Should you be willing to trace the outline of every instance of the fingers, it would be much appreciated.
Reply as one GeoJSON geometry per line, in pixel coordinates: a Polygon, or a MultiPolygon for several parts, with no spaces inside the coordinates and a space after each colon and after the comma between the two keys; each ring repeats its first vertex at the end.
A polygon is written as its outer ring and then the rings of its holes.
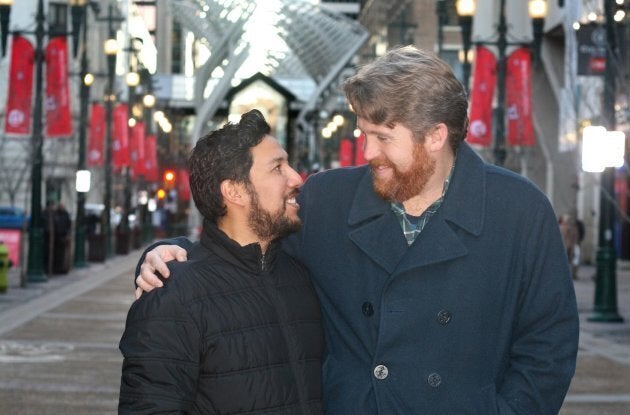
{"type": "Polygon", "coordinates": [[[186,259],[186,251],[182,248],[176,245],[158,245],[153,249],[149,252],[160,258],[161,261],[166,262],[173,260],[181,261],[180,257],[186,259]]]}
{"type": "Polygon", "coordinates": [[[187,259],[187,252],[186,250],[182,248],[177,246],[177,250],[175,253],[175,259],[180,262],[186,261],[187,259]]]}
{"type": "MultiPolygon", "coordinates": [[[[142,288],[138,286],[135,291],[135,296],[136,300],[140,298],[143,292],[143,290],[142,288]]],[[[139,277],[136,280],[137,282],[140,277],[139,277]]]]}
{"type": "MultiPolygon", "coordinates": [[[[141,267],[141,275],[146,275],[150,277],[154,276],[156,271],[160,273],[164,278],[169,278],[170,272],[163,258],[157,248],[146,254],[144,262],[141,267]]],[[[166,259],[167,261],[174,258],[166,259]]]]}

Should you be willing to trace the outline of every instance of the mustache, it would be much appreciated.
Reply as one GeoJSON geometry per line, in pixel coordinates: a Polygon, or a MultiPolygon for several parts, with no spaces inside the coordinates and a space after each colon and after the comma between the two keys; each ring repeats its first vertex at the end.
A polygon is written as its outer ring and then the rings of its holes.
{"type": "Polygon", "coordinates": [[[300,194],[300,190],[299,188],[295,188],[295,189],[288,193],[286,197],[287,199],[292,198],[298,198],[296,197],[300,194]]]}
{"type": "Polygon", "coordinates": [[[388,167],[392,168],[395,167],[391,161],[387,159],[372,159],[374,160],[370,160],[369,165],[372,169],[380,167],[388,167]]]}

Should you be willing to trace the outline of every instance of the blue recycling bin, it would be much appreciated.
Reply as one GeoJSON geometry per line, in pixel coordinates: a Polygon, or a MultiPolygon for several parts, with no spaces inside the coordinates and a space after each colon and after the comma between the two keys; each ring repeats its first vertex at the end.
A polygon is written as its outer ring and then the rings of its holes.
{"type": "Polygon", "coordinates": [[[24,211],[20,208],[9,206],[0,206],[0,228],[5,229],[22,229],[25,218],[24,211]]]}

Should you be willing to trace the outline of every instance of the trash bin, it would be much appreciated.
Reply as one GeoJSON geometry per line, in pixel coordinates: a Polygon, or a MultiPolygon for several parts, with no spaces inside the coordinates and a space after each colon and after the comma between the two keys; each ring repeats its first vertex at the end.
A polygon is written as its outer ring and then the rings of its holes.
{"type": "Polygon", "coordinates": [[[8,250],[9,259],[14,266],[20,266],[20,250],[22,239],[22,229],[27,224],[28,220],[22,209],[10,206],[0,206],[0,240],[4,242],[8,250]]]}
{"type": "Polygon", "coordinates": [[[105,248],[105,235],[99,233],[95,233],[88,236],[88,261],[95,262],[105,262],[106,255],[105,248]]]}
{"type": "Polygon", "coordinates": [[[125,255],[129,253],[130,241],[130,233],[129,229],[121,225],[117,225],[115,234],[116,236],[116,254],[125,255]]]}
{"type": "Polygon", "coordinates": [[[141,248],[142,244],[142,232],[140,227],[139,226],[135,226],[132,230],[132,234],[133,238],[132,239],[132,245],[133,249],[137,249],[141,248]]]}

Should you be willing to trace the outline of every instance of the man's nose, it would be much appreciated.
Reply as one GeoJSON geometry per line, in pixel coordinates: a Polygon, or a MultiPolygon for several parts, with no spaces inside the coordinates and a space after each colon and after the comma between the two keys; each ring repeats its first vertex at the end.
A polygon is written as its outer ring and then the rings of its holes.
{"type": "Polygon", "coordinates": [[[364,157],[368,162],[378,157],[380,153],[380,149],[378,143],[378,142],[375,138],[370,139],[366,136],[364,136],[363,145],[363,149],[364,157]]]}
{"type": "Polygon", "coordinates": [[[299,173],[291,167],[289,167],[288,170],[288,183],[289,187],[298,187],[302,185],[303,184],[303,180],[299,173]]]}

